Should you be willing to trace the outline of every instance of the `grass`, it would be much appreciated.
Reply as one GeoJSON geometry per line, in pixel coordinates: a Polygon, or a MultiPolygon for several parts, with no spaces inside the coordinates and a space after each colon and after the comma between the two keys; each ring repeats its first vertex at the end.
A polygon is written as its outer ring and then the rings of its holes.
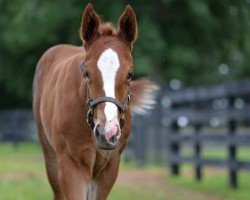
{"type": "Polygon", "coordinates": [[[37,144],[19,144],[17,147],[7,143],[5,143],[0,145],[0,194],[1,200],[28,200],[35,199],[37,200],[50,199],[51,195],[50,189],[47,181],[44,169],[43,159],[40,148],[37,144]]]}
{"type": "MultiPolygon", "coordinates": [[[[195,180],[194,179],[194,175],[193,168],[191,164],[186,164],[181,168],[182,174],[180,177],[175,177],[168,175],[167,180],[169,183],[181,186],[184,186],[197,191],[203,191],[211,194],[217,194],[227,199],[234,200],[250,200],[250,171],[239,171],[238,176],[238,189],[234,190],[229,188],[229,180],[228,171],[225,169],[221,169],[210,167],[203,167],[203,174],[204,174],[203,178],[200,182],[195,180]]],[[[216,147],[212,148],[203,148],[201,157],[204,158],[217,159],[221,159],[226,160],[228,157],[228,150],[225,148],[216,147]]],[[[237,152],[237,159],[241,161],[250,161],[250,148],[244,147],[240,147],[237,152]]],[[[181,151],[182,155],[186,156],[190,156],[194,155],[192,149],[188,148],[189,149],[182,149],[181,151]]]]}
{"type": "Polygon", "coordinates": [[[162,194],[162,192],[156,191],[154,189],[145,191],[146,190],[142,187],[130,188],[132,187],[126,186],[120,186],[115,185],[113,189],[109,198],[109,200],[128,200],[132,199],[137,200],[141,199],[146,200],[153,200],[151,199],[160,200],[164,200],[165,194],[162,194]]]}
{"type": "Polygon", "coordinates": [[[167,180],[169,183],[181,186],[183,186],[187,187],[196,191],[203,191],[210,194],[216,194],[226,199],[233,200],[249,200],[250,194],[250,173],[245,171],[239,172],[238,175],[238,189],[234,190],[229,188],[228,172],[224,169],[216,169],[210,168],[204,169],[204,174],[203,178],[200,182],[195,180],[194,179],[192,175],[192,167],[189,165],[183,167],[182,172],[182,176],[178,177],[175,177],[168,175],[167,180]]]}
{"type": "MultiPolygon", "coordinates": [[[[226,147],[220,148],[222,147],[216,147],[210,148],[212,147],[205,147],[207,148],[203,148],[201,152],[201,157],[205,158],[222,159],[227,159],[228,155],[228,151],[226,147]]],[[[237,159],[239,160],[250,161],[250,148],[244,147],[239,147],[237,151],[237,159]]],[[[192,148],[188,147],[189,148],[182,148],[181,151],[181,155],[186,156],[190,156],[194,155],[194,151],[192,148]]]]}
{"type": "MultiPolygon", "coordinates": [[[[202,151],[202,156],[206,158],[211,158],[226,159],[228,156],[228,150],[225,148],[223,148],[223,150],[219,148],[215,148],[207,150],[206,149],[202,151]]],[[[239,160],[250,161],[250,148],[244,147],[242,147],[237,150],[237,159],[239,160]]]]}
{"type": "MultiPolygon", "coordinates": [[[[220,199],[227,200],[249,200],[250,192],[250,173],[243,171],[239,173],[239,190],[231,190],[228,186],[228,180],[227,171],[223,169],[211,168],[205,168],[204,173],[204,179],[200,182],[195,181],[192,175],[192,168],[189,164],[181,168],[182,176],[178,177],[173,177],[167,173],[164,168],[150,167],[138,170],[133,163],[126,165],[122,163],[120,172],[131,175],[132,179],[126,182],[118,180],[111,192],[108,200],[125,200],[129,199],[134,200],[140,199],[149,200],[153,199],[160,200],[164,200],[168,199],[175,200],[189,199],[196,200],[220,199]]],[[[6,144],[0,143],[0,200],[38,200],[51,199],[52,193],[46,177],[44,166],[43,157],[39,145],[35,144],[24,144],[14,147],[10,144],[6,144]]],[[[227,154],[216,150],[212,150],[209,152],[205,152],[204,156],[210,157],[224,158],[227,154]]],[[[242,159],[249,158],[249,149],[243,149],[240,155],[242,159]]]]}
{"type": "MultiPolygon", "coordinates": [[[[5,144],[0,144],[0,200],[38,200],[51,199],[52,195],[51,190],[46,177],[44,165],[43,158],[39,145],[35,144],[20,144],[16,147],[7,143],[3,143],[5,144]]],[[[152,199],[155,195],[155,191],[152,189],[145,192],[142,187],[130,187],[125,184],[121,184],[115,186],[112,190],[109,200],[113,200],[142,199],[148,200],[152,199]]],[[[133,163],[129,168],[134,169],[133,163]]]]}

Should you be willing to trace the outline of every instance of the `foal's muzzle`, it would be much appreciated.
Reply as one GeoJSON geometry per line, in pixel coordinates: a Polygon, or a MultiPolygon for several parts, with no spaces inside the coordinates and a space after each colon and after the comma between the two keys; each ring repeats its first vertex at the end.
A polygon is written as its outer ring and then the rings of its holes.
{"type": "Polygon", "coordinates": [[[100,125],[97,125],[94,129],[94,133],[97,143],[98,147],[103,150],[111,150],[115,148],[117,144],[121,134],[121,130],[120,130],[119,126],[112,124],[109,130],[107,132],[104,127],[100,125]]]}

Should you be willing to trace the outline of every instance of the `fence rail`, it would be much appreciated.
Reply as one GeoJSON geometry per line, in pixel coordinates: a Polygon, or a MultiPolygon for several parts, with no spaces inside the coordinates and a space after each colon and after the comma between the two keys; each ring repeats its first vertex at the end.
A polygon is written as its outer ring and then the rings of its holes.
{"type": "Polygon", "coordinates": [[[238,160],[237,155],[238,150],[243,146],[250,146],[250,136],[249,132],[243,134],[238,131],[239,127],[248,127],[250,118],[250,81],[248,80],[241,81],[232,83],[222,84],[215,86],[203,88],[191,88],[171,93],[165,96],[171,104],[170,106],[165,108],[165,113],[170,114],[170,125],[168,137],[169,149],[169,154],[168,158],[170,165],[171,171],[173,175],[179,175],[181,163],[190,163],[194,164],[195,176],[197,180],[202,180],[202,168],[206,166],[213,166],[227,168],[229,172],[229,183],[232,188],[237,188],[238,184],[238,171],[243,169],[246,170],[250,170],[250,161],[246,161],[238,160]],[[228,159],[210,159],[202,157],[203,145],[209,143],[210,141],[227,149],[228,159]],[[194,156],[182,156],[180,150],[183,144],[189,143],[187,142],[193,142],[194,156]],[[181,133],[186,124],[194,128],[191,134],[185,134],[181,133]],[[216,133],[216,127],[220,126],[224,127],[223,135],[216,133]],[[210,132],[207,132],[201,129],[208,126],[214,127],[214,131],[210,128],[210,132]],[[180,122],[180,118],[185,119],[185,124],[180,122]]]}
{"type": "Polygon", "coordinates": [[[17,143],[22,141],[29,142],[33,141],[36,136],[34,133],[36,132],[35,129],[33,116],[32,112],[29,108],[28,110],[10,110],[0,111],[0,142],[8,142],[17,143]]]}
{"type": "Polygon", "coordinates": [[[169,140],[169,141],[176,142],[186,142],[184,143],[191,142],[195,142],[204,143],[211,142],[215,142],[218,144],[223,144],[226,146],[234,145],[239,146],[249,146],[250,142],[250,135],[236,135],[230,134],[218,135],[212,134],[214,135],[209,135],[208,133],[204,134],[203,133],[199,133],[199,135],[185,135],[172,132],[174,133],[168,136],[169,140]]]}

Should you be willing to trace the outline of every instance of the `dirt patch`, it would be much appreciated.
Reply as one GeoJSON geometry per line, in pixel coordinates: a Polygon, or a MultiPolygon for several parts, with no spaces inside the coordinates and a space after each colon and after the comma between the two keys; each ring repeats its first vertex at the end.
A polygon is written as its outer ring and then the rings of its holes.
{"type": "Polygon", "coordinates": [[[4,173],[0,174],[0,179],[3,180],[23,180],[28,178],[29,177],[29,173],[25,172],[14,172],[10,173],[4,173]]]}
{"type": "MultiPolygon", "coordinates": [[[[173,185],[167,183],[166,178],[167,178],[166,173],[162,172],[151,172],[147,170],[135,170],[127,171],[121,170],[118,177],[116,184],[124,185],[128,187],[134,187],[141,188],[145,190],[148,190],[155,191],[155,195],[161,194],[161,198],[156,198],[158,199],[181,200],[225,200],[225,199],[214,195],[203,192],[194,191],[194,190],[179,186],[173,185]]],[[[153,197],[152,197],[152,199],[157,199],[153,197]]]]}
{"type": "Polygon", "coordinates": [[[3,180],[22,180],[31,178],[38,177],[40,178],[45,176],[46,175],[39,172],[32,173],[23,171],[21,172],[10,172],[0,173],[0,179],[3,180]]]}
{"type": "MultiPolygon", "coordinates": [[[[174,185],[167,182],[167,174],[164,170],[160,171],[152,171],[145,169],[141,169],[137,170],[120,170],[116,185],[120,185],[140,190],[142,192],[148,189],[153,196],[148,199],[161,200],[219,200],[225,200],[225,198],[219,197],[215,195],[204,192],[197,191],[181,186],[174,185]]],[[[10,173],[0,173],[0,180],[23,180],[28,179],[32,177],[45,177],[45,174],[41,173],[17,172],[10,173]]],[[[219,173],[222,171],[218,171],[219,173]]]]}

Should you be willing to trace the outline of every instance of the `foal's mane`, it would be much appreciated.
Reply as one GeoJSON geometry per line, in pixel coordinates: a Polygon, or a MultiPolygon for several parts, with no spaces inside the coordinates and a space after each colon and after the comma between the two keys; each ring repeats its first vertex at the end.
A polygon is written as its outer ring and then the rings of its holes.
{"type": "Polygon", "coordinates": [[[102,22],[99,27],[98,31],[100,35],[107,36],[116,36],[117,34],[117,32],[113,25],[110,23],[106,23],[102,22]]]}

